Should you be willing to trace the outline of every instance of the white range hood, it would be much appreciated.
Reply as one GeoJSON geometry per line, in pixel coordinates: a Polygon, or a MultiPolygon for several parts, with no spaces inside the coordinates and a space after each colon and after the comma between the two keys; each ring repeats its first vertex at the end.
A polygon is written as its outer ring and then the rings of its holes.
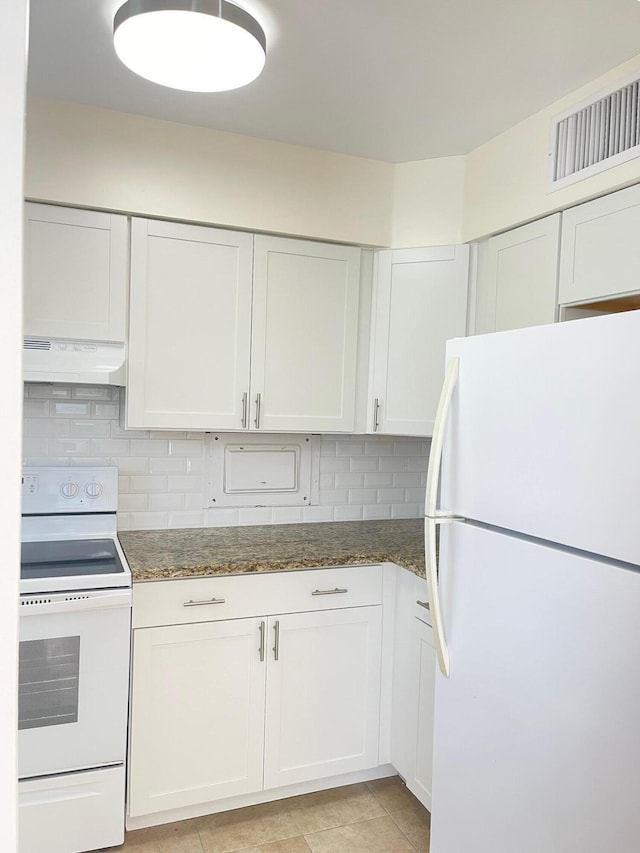
{"type": "Polygon", "coordinates": [[[57,382],[81,384],[108,384],[121,386],[125,385],[125,343],[112,343],[53,338],[28,337],[24,339],[23,360],[23,377],[25,382],[57,382]]]}

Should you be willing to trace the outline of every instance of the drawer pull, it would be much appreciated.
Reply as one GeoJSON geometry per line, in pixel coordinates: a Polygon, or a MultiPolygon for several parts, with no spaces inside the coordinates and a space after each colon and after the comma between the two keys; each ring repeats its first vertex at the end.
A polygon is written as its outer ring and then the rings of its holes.
{"type": "Polygon", "coordinates": [[[225,599],[223,598],[216,599],[216,598],[205,600],[196,600],[198,601],[191,600],[184,602],[183,605],[184,607],[199,606],[221,604],[225,604],[225,599]]]}
{"type": "Polygon", "coordinates": [[[337,588],[326,590],[321,590],[317,589],[312,592],[312,596],[328,595],[343,594],[348,593],[348,588],[341,588],[335,587],[337,588]]]}
{"type": "Polygon", "coordinates": [[[423,608],[430,611],[430,607],[429,602],[417,600],[416,604],[423,608]]]}

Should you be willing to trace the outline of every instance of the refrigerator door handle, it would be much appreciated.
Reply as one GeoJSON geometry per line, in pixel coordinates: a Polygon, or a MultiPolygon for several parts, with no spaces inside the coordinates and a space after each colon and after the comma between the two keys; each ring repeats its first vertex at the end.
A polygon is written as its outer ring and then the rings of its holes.
{"type": "Polygon", "coordinates": [[[430,609],[432,617],[432,626],[438,662],[441,672],[445,677],[449,677],[450,671],[450,664],[449,653],[443,626],[438,587],[438,566],[437,561],[436,538],[437,524],[446,523],[453,519],[436,519],[425,517],[425,546],[426,574],[430,609]]]}
{"type": "Polygon", "coordinates": [[[455,357],[448,360],[446,368],[445,377],[438,405],[431,445],[429,458],[425,500],[425,515],[431,518],[444,517],[442,518],[452,517],[452,513],[438,511],[437,504],[444,438],[453,393],[456,387],[459,373],[459,358],[455,357]]]}

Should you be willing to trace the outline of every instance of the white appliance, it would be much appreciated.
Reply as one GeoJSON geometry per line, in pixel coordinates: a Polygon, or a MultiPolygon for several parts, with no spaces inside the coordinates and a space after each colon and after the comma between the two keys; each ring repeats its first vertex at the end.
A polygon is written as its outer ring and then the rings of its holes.
{"type": "Polygon", "coordinates": [[[125,386],[125,343],[37,337],[27,337],[23,343],[23,379],[28,382],[58,382],[78,384],[108,384],[125,386]]]}
{"type": "Polygon", "coordinates": [[[23,510],[20,606],[18,763],[19,769],[19,853],[77,853],[120,844],[124,841],[125,769],[131,618],[131,574],[116,535],[117,468],[28,468],[23,473],[23,510]]]}
{"type": "Polygon", "coordinates": [[[432,617],[440,668],[436,679],[431,853],[633,853],[639,849],[640,735],[640,311],[448,342],[447,373],[432,443],[426,509],[427,566],[432,617]],[[440,537],[439,569],[436,565],[436,530],[440,537]],[[441,498],[437,486],[442,461],[441,498]]]}

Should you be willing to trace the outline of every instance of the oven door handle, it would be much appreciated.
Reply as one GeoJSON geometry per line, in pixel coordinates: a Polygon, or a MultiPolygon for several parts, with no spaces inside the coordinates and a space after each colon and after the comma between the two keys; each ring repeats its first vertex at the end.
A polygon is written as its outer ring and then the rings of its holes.
{"type": "Polygon", "coordinates": [[[126,607],[131,607],[132,601],[132,589],[117,590],[34,594],[24,594],[20,596],[19,607],[19,613],[20,617],[40,616],[50,614],[98,610],[126,607]]]}

